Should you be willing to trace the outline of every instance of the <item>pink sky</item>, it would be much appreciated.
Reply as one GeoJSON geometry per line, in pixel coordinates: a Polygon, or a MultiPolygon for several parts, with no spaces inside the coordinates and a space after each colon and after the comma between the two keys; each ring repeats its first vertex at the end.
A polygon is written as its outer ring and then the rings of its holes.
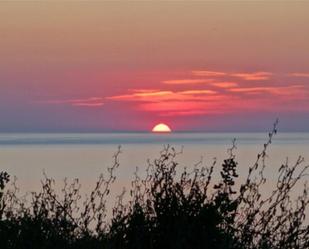
{"type": "Polygon", "coordinates": [[[308,15],[309,3],[301,2],[270,3],[262,2],[239,3],[233,2],[120,2],[68,2],[64,3],[56,2],[0,2],[0,132],[14,131],[149,131],[156,123],[165,122],[175,130],[238,131],[256,131],[269,129],[273,121],[278,117],[283,131],[309,131],[309,48],[308,15]]]}

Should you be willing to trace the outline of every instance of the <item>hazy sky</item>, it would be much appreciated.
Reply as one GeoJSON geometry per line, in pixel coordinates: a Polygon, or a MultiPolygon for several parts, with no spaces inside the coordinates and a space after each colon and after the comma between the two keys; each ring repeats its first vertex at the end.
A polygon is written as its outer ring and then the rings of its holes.
{"type": "Polygon", "coordinates": [[[309,2],[235,2],[231,1],[207,2],[166,2],[162,1],[152,2],[49,2],[0,2],[0,132],[13,131],[99,131],[121,130],[138,131],[150,130],[155,123],[166,122],[175,130],[238,131],[267,130],[276,117],[280,119],[280,129],[286,131],[309,131],[309,2]]]}

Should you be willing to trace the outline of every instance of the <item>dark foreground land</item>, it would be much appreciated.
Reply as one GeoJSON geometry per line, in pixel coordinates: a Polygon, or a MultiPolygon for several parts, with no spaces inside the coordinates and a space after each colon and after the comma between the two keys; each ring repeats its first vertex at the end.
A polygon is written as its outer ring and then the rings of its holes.
{"type": "Polygon", "coordinates": [[[40,192],[32,193],[30,198],[17,197],[14,189],[7,189],[7,183],[11,180],[6,172],[0,173],[0,249],[76,249],[80,248],[143,249],[192,249],[204,248],[217,249],[283,249],[309,249],[309,227],[304,220],[309,201],[306,185],[296,201],[290,197],[294,187],[306,177],[308,166],[304,165],[301,156],[292,166],[285,162],[279,169],[276,187],[270,191],[268,196],[261,196],[261,189],[266,182],[263,172],[268,148],[276,131],[276,124],[266,143],[249,169],[248,176],[239,188],[234,185],[237,176],[237,162],[233,153],[234,145],[229,152],[221,168],[221,181],[212,183],[212,174],[216,161],[209,168],[199,164],[191,171],[177,172],[177,152],[170,146],[165,147],[158,158],[148,165],[146,177],[140,178],[137,174],[132,182],[129,198],[123,194],[117,197],[111,220],[107,221],[106,215],[107,211],[106,202],[112,185],[116,180],[114,174],[119,165],[118,159],[119,151],[115,154],[113,166],[109,168],[107,176],[99,176],[96,186],[85,201],[80,201],[80,185],[77,179],[70,183],[66,183],[61,195],[55,194],[54,181],[46,176],[42,181],[42,188],[40,192]]]}

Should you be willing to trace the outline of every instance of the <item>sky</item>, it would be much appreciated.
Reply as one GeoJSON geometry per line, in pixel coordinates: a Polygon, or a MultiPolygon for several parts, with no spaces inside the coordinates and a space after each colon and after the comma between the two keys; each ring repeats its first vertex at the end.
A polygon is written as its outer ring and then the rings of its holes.
{"type": "Polygon", "coordinates": [[[97,132],[120,131],[150,131],[155,124],[163,122],[169,125],[175,131],[268,131],[277,117],[280,121],[279,129],[283,131],[309,131],[309,2],[283,1],[266,2],[206,1],[163,1],[65,2],[15,2],[0,2],[0,132],[97,132]]]}

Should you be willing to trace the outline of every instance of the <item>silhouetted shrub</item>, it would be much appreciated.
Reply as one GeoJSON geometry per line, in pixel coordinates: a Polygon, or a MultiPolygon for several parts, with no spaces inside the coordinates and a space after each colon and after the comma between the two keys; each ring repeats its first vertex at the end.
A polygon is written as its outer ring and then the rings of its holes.
{"type": "Polygon", "coordinates": [[[237,175],[237,163],[234,153],[236,147],[234,143],[222,165],[219,182],[211,183],[216,160],[209,168],[197,163],[192,171],[185,169],[180,173],[176,159],[178,153],[172,146],[165,146],[158,159],[148,164],[146,177],[140,178],[137,171],[131,187],[129,201],[125,201],[125,192],[118,196],[110,222],[106,215],[106,201],[109,195],[111,185],[115,180],[115,171],[119,166],[120,148],[114,156],[114,162],[108,170],[107,178],[101,175],[89,197],[80,205],[81,200],[79,180],[75,180],[70,184],[65,180],[62,197],[56,194],[54,180],[44,176],[41,192],[32,193],[30,203],[25,199],[16,197],[16,189],[4,189],[9,177],[7,173],[0,173],[0,248],[28,249],[94,248],[137,249],[141,248],[157,249],[162,248],[181,249],[198,248],[225,249],[277,249],[282,248],[309,249],[309,227],[305,223],[305,215],[309,201],[307,185],[296,201],[292,201],[291,193],[295,185],[307,174],[308,166],[304,165],[301,156],[292,167],[286,162],[279,169],[276,188],[269,192],[269,196],[262,196],[261,189],[267,181],[263,174],[268,148],[276,131],[276,122],[262,151],[258,154],[255,162],[249,169],[248,176],[239,188],[235,186],[237,175]]]}

